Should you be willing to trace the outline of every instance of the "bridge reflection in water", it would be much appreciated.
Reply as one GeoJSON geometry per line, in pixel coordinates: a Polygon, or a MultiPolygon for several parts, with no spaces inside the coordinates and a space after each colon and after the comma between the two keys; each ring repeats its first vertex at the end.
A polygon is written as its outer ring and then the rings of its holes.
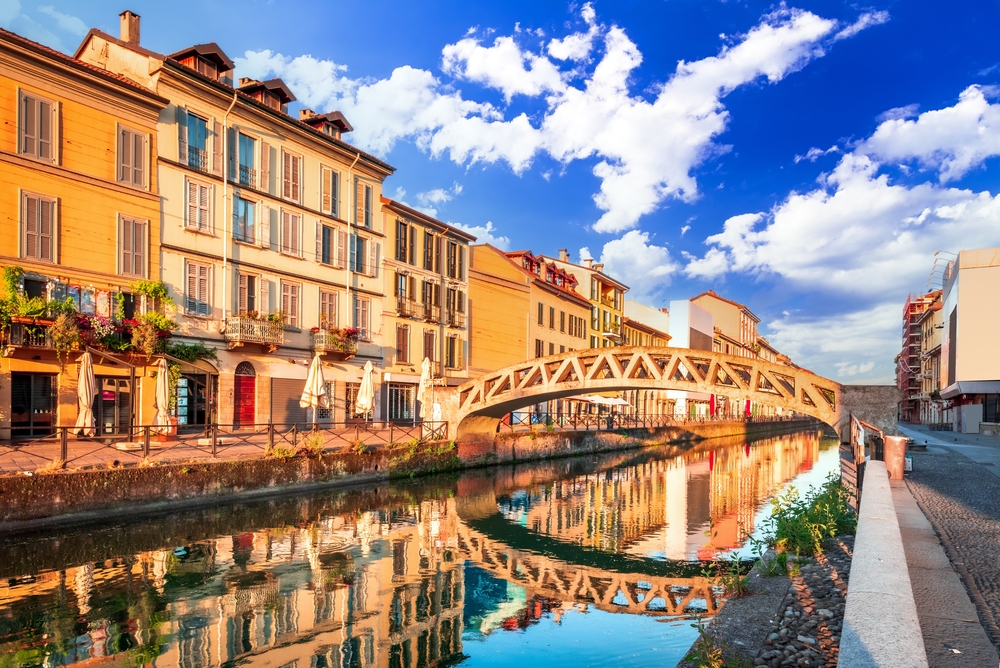
{"type": "Polygon", "coordinates": [[[83,565],[70,537],[49,541],[57,567],[38,573],[0,572],[10,580],[0,586],[0,665],[54,665],[116,657],[124,662],[162,666],[350,666],[404,668],[455,664],[480,648],[479,641],[502,629],[525,629],[544,617],[558,621],[571,612],[628,613],[668,620],[717,610],[720,595],[688,560],[706,555],[704,531],[715,527],[714,549],[735,549],[754,530],[754,518],[772,490],[818,462],[820,435],[808,432],[746,444],[734,443],[672,457],[657,449],[503,469],[382,490],[359,501],[349,493],[274,502],[258,512],[270,526],[235,520],[226,535],[190,541],[182,537],[200,534],[180,518],[165,518],[123,528],[122,543],[91,546],[83,565]]]}

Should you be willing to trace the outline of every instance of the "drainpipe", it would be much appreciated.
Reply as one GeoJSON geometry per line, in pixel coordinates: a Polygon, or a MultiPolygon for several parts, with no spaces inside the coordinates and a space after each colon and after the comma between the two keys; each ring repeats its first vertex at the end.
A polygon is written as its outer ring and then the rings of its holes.
{"type": "Polygon", "coordinates": [[[351,233],[351,224],[352,216],[356,215],[357,205],[357,189],[353,183],[352,173],[354,168],[360,157],[360,151],[349,168],[348,173],[348,186],[351,190],[353,194],[348,198],[349,202],[353,199],[354,206],[348,213],[347,219],[348,227],[348,248],[346,249],[349,256],[345,268],[346,274],[345,285],[346,289],[345,293],[347,313],[345,315],[348,319],[348,323],[353,322],[353,312],[350,299],[351,265],[353,258],[350,257],[350,246],[349,241],[351,233]]]}
{"type": "Polygon", "coordinates": [[[229,296],[227,292],[229,236],[228,222],[230,209],[228,195],[228,184],[229,180],[228,169],[228,117],[237,102],[238,91],[234,90],[233,98],[224,115],[222,127],[223,157],[223,216],[223,250],[222,293],[223,297],[222,330],[225,331],[228,312],[229,296]]]}

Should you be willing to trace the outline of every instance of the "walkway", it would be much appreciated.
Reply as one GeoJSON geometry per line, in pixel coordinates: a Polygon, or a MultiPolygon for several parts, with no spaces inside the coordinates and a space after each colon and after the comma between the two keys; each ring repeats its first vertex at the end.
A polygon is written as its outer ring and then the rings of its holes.
{"type": "Polygon", "coordinates": [[[901,425],[900,430],[918,445],[927,444],[927,452],[911,452],[914,471],[906,476],[906,486],[896,485],[893,491],[930,666],[977,666],[998,665],[996,648],[1000,648],[1000,484],[1000,438],[947,432],[932,432],[919,426],[901,425]],[[959,578],[969,596],[959,586],[959,578]]]}

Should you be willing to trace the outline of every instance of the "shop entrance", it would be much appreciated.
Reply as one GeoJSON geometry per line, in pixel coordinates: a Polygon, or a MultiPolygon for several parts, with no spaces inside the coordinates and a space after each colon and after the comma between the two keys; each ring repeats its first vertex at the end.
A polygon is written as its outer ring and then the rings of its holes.
{"type": "Polygon", "coordinates": [[[131,381],[127,378],[117,377],[96,376],[98,391],[95,403],[94,413],[99,434],[112,435],[126,434],[131,423],[132,403],[131,381]]]}
{"type": "Polygon", "coordinates": [[[208,374],[188,373],[182,373],[177,382],[177,400],[175,414],[177,418],[178,426],[196,426],[203,427],[208,424],[209,416],[209,378],[208,374]]]}
{"type": "Polygon", "coordinates": [[[56,417],[56,376],[47,374],[11,373],[11,436],[15,438],[46,436],[53,434],[56,417]]]}
{"type": "Polygon", "coordinates": [[[252,364],[244,361],[239,363],[235,369],[234,384],[234,427],[238,427],[255,425],[256,415],[256,373],[252,364]]]}

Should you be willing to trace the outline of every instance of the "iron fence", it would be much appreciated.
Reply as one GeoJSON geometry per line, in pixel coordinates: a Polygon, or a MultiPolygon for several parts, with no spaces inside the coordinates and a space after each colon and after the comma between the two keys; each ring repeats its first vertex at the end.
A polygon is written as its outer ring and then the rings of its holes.
{"type": "Polygon", "coordinates": [[[509,413],[501,419],[501,431],[529,430],[535,427],[543,427],[547,430],[558,431],[607,431],[623,429],[652,428],[721,422],[737,422],[756,423],[785,422],[799,419],[791,416],[777,416],[734,418],[722,416],[678,417],[671,415],[649,415],[645,414],[550,412],[528,410],[509,413]]]}
{"type": "Polygon", "coordinates": [[[128,427],[115,434],[78,435],[77,428],[69,426],[52,427],[52,434],[33,438],[0,441],[0,475],[42,471],[179,463],[203,459],[258,457],[270,454],[281,458],[301,453],[314,454],[350,451],[365,452],[420,442],[445,440],[448,435],[448,422],[423,422],[409,423],[353,421],[340,423],[308,423],[214,424],[197,427],[146,425],[128,427]]]}

